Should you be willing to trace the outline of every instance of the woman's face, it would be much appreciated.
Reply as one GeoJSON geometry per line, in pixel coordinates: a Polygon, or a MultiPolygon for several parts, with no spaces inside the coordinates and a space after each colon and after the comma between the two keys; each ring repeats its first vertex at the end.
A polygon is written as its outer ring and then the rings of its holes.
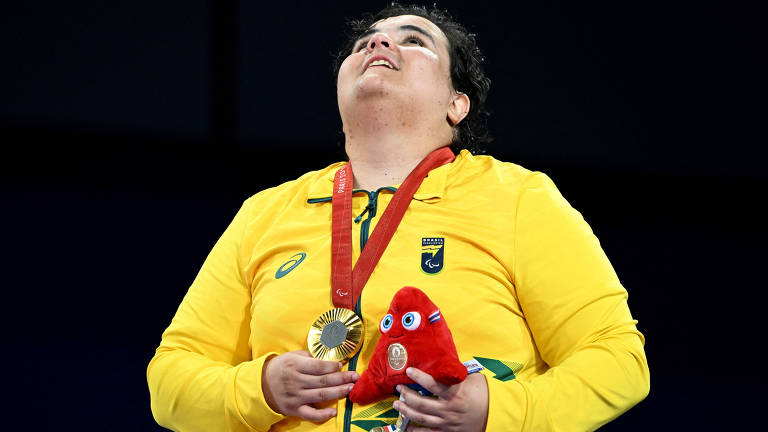
{"type": "Polygon", "coordinates": [[[340,112],[343,120],[346,112],[356,104],[369,98],[389,98],[402,105],[405,111],[418,109],[444,122],[453,92],[450,75],[450,61],[447,38],[437,26],[425,18],[411,15],[404,15],[385,19],[374,24],[354,45],[353,51],[341,64],[337,80],[337,94],[340,112]]]}

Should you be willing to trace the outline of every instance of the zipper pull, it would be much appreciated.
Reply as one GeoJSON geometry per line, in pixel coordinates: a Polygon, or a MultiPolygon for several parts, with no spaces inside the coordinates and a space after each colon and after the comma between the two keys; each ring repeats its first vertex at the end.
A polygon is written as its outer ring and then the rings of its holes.
{"type": "Polygon", "coordinates": [[[370,202],[365,208],[363,212],[358,216],[354,219],[355,224],[356,223],[360,223],[364,215],[371,210],[372,210],[372,205],[370,202]]]}

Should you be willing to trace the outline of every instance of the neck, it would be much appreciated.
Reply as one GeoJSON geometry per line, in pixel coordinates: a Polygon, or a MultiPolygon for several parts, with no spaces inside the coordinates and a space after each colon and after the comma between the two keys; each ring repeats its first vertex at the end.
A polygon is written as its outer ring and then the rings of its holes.
{"type": "Polygon", "coordinates": [[[345,149],[353,168],[354,176],[354,188],[372,191],[386,186],[392,186],[402,183],[415,167],[429,154],[436,149],[450,144],[450,129],[418,127],[416,122],[400,118],[388,119],[378,111],[378,116],[355,122],[345,122],[345,149]],[[391,127],[392,123],[401,127],[391,127]]]}
{"type": "Polygon", "coordinates": [[[398,148],[403,146],[402,141],[400,145],[394,146],[381,145],[369,146],[361,151],[348,151],[349,158],[353,168],[354,176],[354,188],[372,191],[387,186],[393,186],[402,183],[411,172],[433,149],[425,149],[418,151],[410,149],[405,150],[398,148]]]}

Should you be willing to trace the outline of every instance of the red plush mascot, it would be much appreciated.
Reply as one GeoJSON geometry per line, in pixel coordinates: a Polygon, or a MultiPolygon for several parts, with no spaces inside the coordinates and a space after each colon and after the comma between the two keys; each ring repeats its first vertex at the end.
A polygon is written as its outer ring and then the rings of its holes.
{"type": "Polygon", "coordinates": [[[451,333],[437,306],[419,289],[412,287],[404,287],[396,293],[390,305],[388,312],[380,322],[379,330],[382,335],[377,344],[368,368],[355,384],[349,396],[351,401],[358,404],[368,404],[394,393],[396,384],[413,384],[404,371],[409,367],[415,367],[433,376],[435,380],[447,385],[452,385],[463,381],[467,374],[467,369],[459,360],[451,333]]]}

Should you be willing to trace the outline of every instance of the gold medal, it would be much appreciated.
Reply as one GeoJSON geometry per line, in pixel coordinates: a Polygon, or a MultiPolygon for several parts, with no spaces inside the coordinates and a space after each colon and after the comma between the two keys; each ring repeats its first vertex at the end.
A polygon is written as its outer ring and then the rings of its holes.
{"type": "Polygon", "coordinates": [[[409,422],[409,418],[406,417],[401,414],[399,414],[397,420],[395,424],[395,431],[400,432],[404,432],[406,429],[409,422]]]}
{"type": "Polygon", "coordinates": [[[394,343],[388,346],[387,353],[389,366],[394,370],[398,371],[403,369],[407,362],[407,352],[404,346],[398,343],[394,343]]]}
{"type": "Polygon", "coordinates": [[[354,311],[344,308],[336,308],[322,314],[311,326],[308,336],[308,347],[311,355],[317,359],[335,361],[346,361],[357,353],[361,348],[364,331],[363,322],[354,311]]]}
{"type": "Polygon", "coordinates": [[[405,432],[406,428],[409,423],[409,419],[399,412],[395,423],[386,426],[376,427],[370,430],[370,432],[405,432]]]}

